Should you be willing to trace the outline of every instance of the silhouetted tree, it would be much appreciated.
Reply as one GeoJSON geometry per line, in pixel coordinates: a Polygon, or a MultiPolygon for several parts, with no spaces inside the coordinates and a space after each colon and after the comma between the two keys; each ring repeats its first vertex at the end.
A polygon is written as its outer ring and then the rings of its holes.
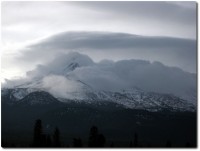
{"type": "Polygon", "coordinates": [[[74,138],[73,141],[73,147],[82,147],[83,145],[82,144],[82,140],[80,138],[76,139],[78,138],[74,138]]]}
{"type": "Polygon", "coordinates": [[[97,143],[98,139],[97,141],[98,137],[98,128],[95,126],[94,126],[90,129],[89,142],[89,147],[97,147],[97,143]]]}
{"type": "Polygon", "coordinates": [[[166,147],[172,147],[171,141],[168,140],[166,143],[166,147]]]}
{"type": "Polygon", "coordinates": [[[13,142],[11,145],[11,148],[17,147],[16,146],[13,142]]]}
{"type": "Polygon", "coordinates": [[[191,145],[188,141],[185,145],[185,147],[191,147],[191,145]]]}
{"type": "Polygon", "coordinates": [[[2,148],[6,147],[6,142],[2,140],[1,141],[1,147],[4,147],[2,148]]]}
{"type": "Polygon", "coordinates": [[[47,135],[46,140],[46,146],[48,147],[52,147],[51,135],[50,137],[50,135],[47,135]]]}
{"type": "Polygon", "coordinates": [[[139,146],[138,143],[138,136],[136,132],[134,135],[134,141],[133,145],[134,147],[138,147],[139,146]]]}
{"type": "Polygon", "coordinates": [[[110,147],[114,147],[114,143],[112,142],[111,141],[110,147]]]}
{"type": "Polygon", "coordinates": [[[106,140],[103,134],[99,134],[98,132],[98,128],[95,126],[93,126],[90,130],[89,141],[89,145],[87,146],[92,147],[103,147],[106,141],[106,140]]]}
{"type": "Polygon", "coordinates": [[[53,136],[53,141],[54,147],[61,147],[60,138],[60,132],[58,128],[56,126],[53,136]]]}
{"type": "Polygon", "coordinates": [[[47,135],[46,134],[42,134],[41,144],[42,146],[40,147],[47,147],[47,135]]]}
{"type": "Polygon", "coordinates": [[[43,146],[42,131],[42,122],[39,118],[38,120],[36,120],[34,128],[34,134],[33,143],[33,147],[42,147],[43,146]]]}
{"type": "Polygon", "coordinates": [[[151,147],[153,146],[149,143],[148,142],[147,147],[151,147]]]}
{"type": "Polygon", "coordinates": [[[104,147],[104,145],[106,141],[106,140],[103,134],[99,134],[98,137],[98,147],[104,147]]]}
{"type": "Polygon", "coordinates": [[[133,147],[133,142],[131,141],[130,140],[129,147],[133,147]]]}

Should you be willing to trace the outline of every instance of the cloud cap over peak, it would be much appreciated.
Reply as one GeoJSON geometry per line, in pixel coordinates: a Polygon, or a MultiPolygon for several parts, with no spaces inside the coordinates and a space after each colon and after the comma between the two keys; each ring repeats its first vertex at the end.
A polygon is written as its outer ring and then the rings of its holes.
{"type": "Polygon", "coordinates": [[[193,102],[194,104],[196,100],[196,74],[189,73],[184,71],[179,68],[175,67],[169,67],[159,62],[152,62],[141,60],[130,59],[130,60],[111,61],[105,60],[99,63],[95,63],[87,56],[76,52],[70,53],[54,59],[53,61],[48,63],[45,65],[39,66],[33,70],[28,72],[27,79],[21,79],[12,81],[8,81],[7,86],[13,86],[33,88],[45,89],[54,95],[58,97],[66,97],[69,95],[68,92],[80,92],[88,87],[93,89],[96,91],[117,91],[129,89],[136,87],[140,88],[146,91],[164,93],[170,93],[193,102]],[[70,65],[78,63],[78,65],[73,68],[72,69],[70,65]],[[77,57],[75,62],[70,56],[77,57]],[[80,64],[79,60],[81,60],[81,64],[80,64]]]}
{"type": "Polygon", "coordinates": [[[115,61],[125,59],[139,59],[153,61],[158,61],[169,66],[176,66],[186,71],[196,73],[196,40],[178,38],[151,36],[142,36],[123,33],[103,32],[62,32],[46,39],[36,44],[28,46],[24,51],[23,55],[20,59],[26,61],[39,62],[46,59],[53,59],[52,56],[55,56],[59,53],[67,53],[71,51],[77,51],[86,54],[92,58],[95,62],[99,61],[103,59],[110,59],[115,61]]]}

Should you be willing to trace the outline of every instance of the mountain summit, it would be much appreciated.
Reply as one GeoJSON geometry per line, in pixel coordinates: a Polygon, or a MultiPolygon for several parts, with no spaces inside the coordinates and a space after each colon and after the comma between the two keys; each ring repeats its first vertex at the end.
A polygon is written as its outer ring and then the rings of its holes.
{"type": "Polygon", "coordinates": [[[45,75],[52,74],[61,75],[65,75],[69,72],[74,70],[78,67],[90,66],[94,64],[93,60],[87,56],[76,52],[71,52],[66,55],[67,54],[61,54],[58,56],[53,60],[47,64],[45,65],[38,65],[34,70],[27,72],[27,76],[34,77],[47,76],[45,75]]]}
{"type": "Polygon", "coordinates": [[[70,99],[70,100],[87,102],[104,101],[113,102],[124,105],[125,107],[132,108],[142,108],[150,110],[169,107],[173,109],[192,110],[196,107],[196,78],[195,74],[192,74],[175,67],[169,67],[157,62],[150,63],[149,61],[130,59],[132,60],[120,60],[116,62],[107,60],[106,63],[99,62],[99,63],[94,62],[89,56],[81,54],[77,52],[70,52],[72,53],[60,55],[50,62],[44,65],[38,65],[34,70],[27,72],[27,78],[18,80],[11,81],[9,82],[13,85],[9,87],[9,83],[3,87],[11,89],[13,99],[17,100],[22,99],[32,92],[39,91],[45,91],[49,93],[60,100],[64,101],[70,99]]]}

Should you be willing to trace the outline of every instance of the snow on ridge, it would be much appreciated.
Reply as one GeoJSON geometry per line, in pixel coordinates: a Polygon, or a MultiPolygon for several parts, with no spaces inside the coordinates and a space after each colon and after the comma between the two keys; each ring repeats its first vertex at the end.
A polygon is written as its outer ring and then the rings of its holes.
{"type": "MultiPolygon", "coordinates": [[[[115,62],[110,61],[106,61],[98,63],[93,62],[91,58],[86,55],[81,54],[76,52],[70,52],[72,53],[62,55],[56,58],[51,62],[45,65],[40,65],[34,70],[27,72],[27,78],[7,82],[12,86],[9,88],[14,88],[37,89],[46,91],[52,94],[57,97],[69,98],[73,98],[76,92],[76,97],[80,99],[86,97],[84,96],[92,90],[91,97],[102,97],[107,98],[111,97],[105,92],[117,92],[121,93],[124,89],[126,91],[126,95],[133,98],[137,96],[136,102],[141,102],[142,100],[139,95],[141,90],[144,90],[146,92],[151,92],[172,94],[181,98],[186,99],[190,103],[196,104],[196,75],[185,72],[180,69],[166,66],[160,63],[156,62],[151,63],[148,61],[130,59],[132,60],[123,60],[115,62]],[[134,87],[134,90],[130,89],[134,87]]],[[[21,98],[23,94],[15,94],[20,98],[21,98]]],[[[127,98],[126,100],[128,105],[129,100],[127,98]]]]}

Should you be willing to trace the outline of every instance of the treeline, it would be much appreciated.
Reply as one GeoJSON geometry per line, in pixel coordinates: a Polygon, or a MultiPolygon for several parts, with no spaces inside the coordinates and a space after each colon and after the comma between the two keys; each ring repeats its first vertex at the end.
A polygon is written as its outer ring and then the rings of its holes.
{"type": "MultiPolygon", "coordinates": [[[[37,148],[46,147],[55,147],[55,148],[59,147],[63,147],[60,140],[60,132],[58,128],[56,127],[52,136],[48,134],[44,134],[42,128],[42,122],[39,118],[35,123],[34,130],[33,142],[31,145],[31,147],[39,147],[37,148]]],[[[92,126],[94,127],[91,127],[89,136],[88,145],[87,147],[104,147],[106,140],[103,134],[100,134],[97,127],[96,126],[92,126]]],[[[73,138],[73,143],[72,147],[83,147],[83,144],[81,139],[79,138],[73,138]]],[[[68,147],[70,147],[69,145],[68,147]]]]}
{"type": "MultiPolygon", "coordinates": [[[[73,138],[72,143],[73,141],[73,143],[69,145],[65,145],[61,143],[61,141],[60,137],[61,133],[58,127],[55,127],[55,128],[52,135],[43,133],[42,121],[39,119],[38,118],[35,122],[33,133],[33,139],[30,145],[29,145],[25,147],[40,148],[57,148],[72,147],[76,148],[87,147],[95,148],[108,147],[117,147],[118,145],[113,142],[110,142],[110,144],[106,143],[106,138],[103,134],[99,132],[98,127],[94,126],[91,127],[90,130],[89,134],[88,143],[83,143],[82,139],[80,137],[76,138],[73,138]]],[[[145,145],[140,144],[139,138],[137,133],[134,134],[134,139],[129,141],[131,142],[125,147],[133,147],[137,148],[142,147],[147,147],[147,148],[151,147],[155,147],[150,144],[143,146],[145,145]]],[[[18,147],[22,147],[24,146],[20,146],[13,144],[15,143],[10,144],[2,140],[1,145],[3,147],[8,147],[13,148],[18,147]]],[[[161,147],[173,147],[173,145],[171,141],[169,139],[164,146],[161,147]]],[[[184,147],[192,147],[192,145],[188,142],[186,142],[184,147]]]]}

